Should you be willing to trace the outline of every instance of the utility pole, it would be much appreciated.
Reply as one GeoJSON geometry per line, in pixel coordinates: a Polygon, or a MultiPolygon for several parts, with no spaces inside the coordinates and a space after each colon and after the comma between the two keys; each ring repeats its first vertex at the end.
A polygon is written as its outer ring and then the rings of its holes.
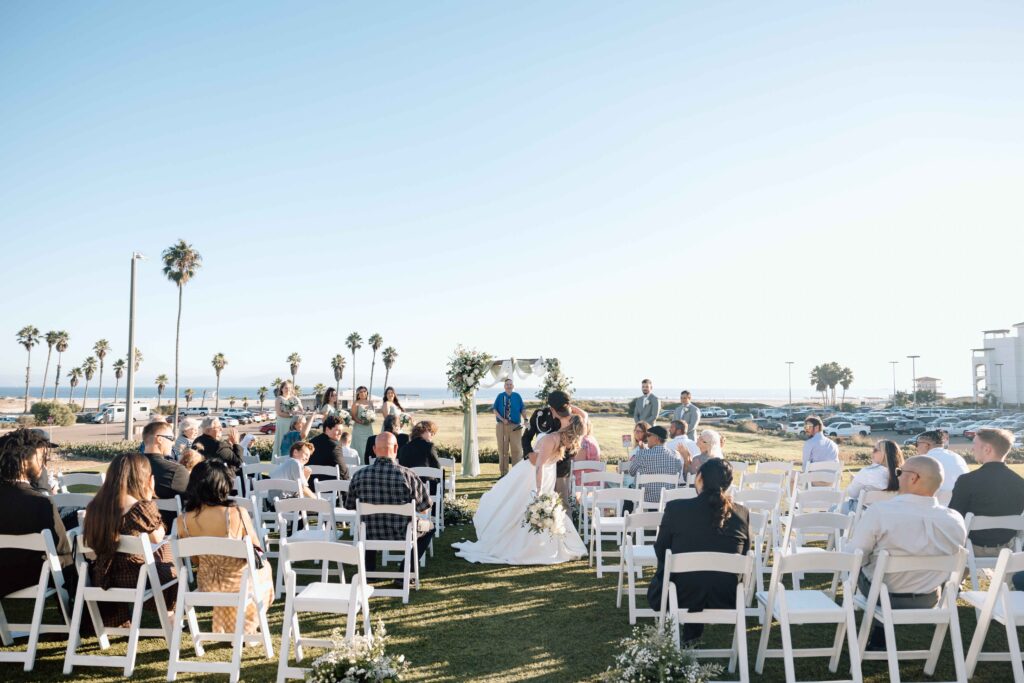
{"type": "Polygon", "coordinates": [[[888,361],[892,366],[893,388],[893,407],[895,407],[897,398],[896,377],[896,366],[899,361],[888,361]]]}
{"type": "Polygon", "coordinates": [[[788,414],[790,421],[792,418],[792,375],[791,373],[794,362],[790,361],[786,361],[788,374],[788,414]]]}
{"type": "Polygon", "coordinates": [[[918,396],[917,397],[916,360],[921,357],[918,355],[908,355],[907,358],[912,360],[912,376],[913,398],[913,405],[916,409],[918,396]]]}
{"type": "Polygon", "coordinates": [[[1003,375],[1002,370],[1004,363],[997,363],[994,365],[998,368],[999,380],[999,406],[1000,410],[1004,410],[1004,394],[1003,375]]]}
{"type": "Polygon", "coordinates": [[[136,295],[135,291],[136,279],[136,262],[145,258],[140,252],[133,252],[131,260],[129,320],[128,343],[129,348],[127,374],[124,440],[132,440],[134,416],[135,362],[135,346],[134,342],[135,326],[135,313],[136,295]]]}

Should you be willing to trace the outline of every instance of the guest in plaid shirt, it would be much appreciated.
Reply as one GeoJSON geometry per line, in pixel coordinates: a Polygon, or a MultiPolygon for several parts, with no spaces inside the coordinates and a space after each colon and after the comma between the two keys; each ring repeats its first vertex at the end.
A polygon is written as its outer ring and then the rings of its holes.
{"type": "MultiPolygon", "coordinates": [[[[668,436],[667,431],[662,426],[653,426],[648,429],[648,448],[638,448],[623,471],[627,474],[634,477],[641,474],[672,474],[677,475],[681,472],[682,466],[678,456],[667,448],[664,444],[668,436]]],[[[644,485],[644,500],[648,503],[656,503],[660,501],[662,488],[673,488],[667,484],[656,483],[644,485]]],[[[628,500],[624,505],[631,507],[628,500]]]]}
{"type": "MultiPolygon", "coordinates": [[[[417,511],[422,512],[430,509],[432,504],[427,488],[411,470],[397,464],[396,459],[398,448],[397,438],[390,432],[383,432],[376,437],[373,450],[375,456],[370,465],[359,469],[352,478],[345,504],[348,509],[355,509],[357,501],[380,505],[402,505],[414,500],[417,511]]],[[[367,538],[378,540],[401,540],[405,538],[408,519],[398,515],[380,514],[367,516],[362,520],[366,526],[367,538]]],[[[417,520],[417,543],[418,557],[422,557],[427,549],[435,531],[429,520],[417,520]]],[[[374,571],[376,567],[376,551],[366,551],[366,571],[374,571]]]]}

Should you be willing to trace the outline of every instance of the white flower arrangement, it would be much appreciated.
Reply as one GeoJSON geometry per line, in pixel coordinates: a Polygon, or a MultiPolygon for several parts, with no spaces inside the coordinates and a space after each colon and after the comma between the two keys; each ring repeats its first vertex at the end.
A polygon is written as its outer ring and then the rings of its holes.
{"type": "Polygon", "coordinates": [[[357,635],[347,641],[340,629],[336,629],[331,633],[332,649],[316,659],[306,677],[306,681],[313,683],[401,683],[408,671],[409,663],[403,655],[394,656],[386,654],[385,650],[387,635],[383,622],[379,620],[373,634],[372,640],[366,636],[357,635]]]}
{"type": "Polygon", "coordinates": [[[447,373],[448,387],[454,394],[462,400],[464,409],[483,378],[487,374],[493,363],[493,358],[488,354],[458,345],[450,361],[447,373]]]}
{"type": "Polygon", "coordinates": [[[566,532],[563,513],[564,509],[560,496],[554,493],[545,493],[538,496],[536,494],[527,507],[522,525],[528,528],[531,533],[546,533],[553,537],[562,537],[566,532]]]}
{"type": "Polygon", "coordinates": [[[357,413],[359,422],[369,424],[375,422],[378,416],[375,410],[370,405],[360,405],[357,413]]]}
{"type": "Polygon", "coordinates": [[[343,426],[351,428],[353,421],[351,414],[348,411],[340,408],[337,412],[337,417],[341,422],[343,426]]]}
{"type": "Polygon", "coordinates": [[[690,649],[681,650],[676,646],[670,630],[671,624],[667,621],[661,628],[649,625],[635,628],[630,636],[620,641],[614,665],[605,672],[601,679],[603,683],[660,683],[664,681],[684,681],[690,683],[704,683],[723,672],[723,667],[715,663],[701,664],[690,649]]]}

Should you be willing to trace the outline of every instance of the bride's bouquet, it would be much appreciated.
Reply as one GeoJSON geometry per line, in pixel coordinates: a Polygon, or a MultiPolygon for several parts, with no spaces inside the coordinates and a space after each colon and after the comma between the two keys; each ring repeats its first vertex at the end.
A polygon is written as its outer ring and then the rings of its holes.
{"type": "Polygon", "coordinates": [[[566,530],[564,525],[563,506],[560,496],[554,493],[544,493],[539,495],[535,495],[527,507],[524,520],[522,526],[527,527],[531,533],[546,533],[553,537],[565,536],[566,530]]]}

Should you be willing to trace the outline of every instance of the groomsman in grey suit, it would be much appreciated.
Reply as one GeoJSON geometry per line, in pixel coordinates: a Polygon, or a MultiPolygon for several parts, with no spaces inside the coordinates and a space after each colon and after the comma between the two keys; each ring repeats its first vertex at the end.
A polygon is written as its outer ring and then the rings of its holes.
{"type": "Polygon", "coordinates": [[[637,398],[633,413],[634,423],[645,422],[650,426],[654,426],[661,409],[660,399],[652,393],[653,383],[649,378],[642,381],[642,395],[637,398]]]}
{"type": "Polygon", "coordinates": [[[691,403],[691,392],[688,390],[683,390],[680,395],[681,405],[675,409],[673,416],[673,420],[680,420],[686,422],[688,428],[688,432],[694,440],[699,436],[698,425],[701,418],[701,411],[697,406],[691,403]]]}

